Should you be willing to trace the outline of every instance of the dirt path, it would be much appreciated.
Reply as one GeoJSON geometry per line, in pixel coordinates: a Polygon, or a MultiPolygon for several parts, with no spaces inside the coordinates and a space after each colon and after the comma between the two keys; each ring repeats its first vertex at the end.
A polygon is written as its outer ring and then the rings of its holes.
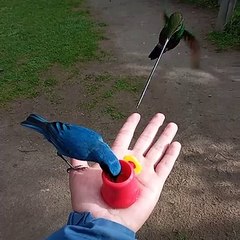
{"type": "MultiPolygon", "coordinates": [[[[204,40],[205,33],[209,30],[215,17],[211,12],[173,1],[169,7],[171,12],[177,10],[182,12],[186,20],[186,24],[202,41],[202,69],[196,72],[189,68],[189,51],[183,43],[173,51],[165,55],[140,108],[140,112],[143,116],[141,127],[156,112],[163,112],[167,117],[167,121],[176,121],[179,126],[178,140],[182,142],[183,149],[175,168],[164,189],[159,203],[151,217],[138,234],[139,239],[240,239],[240,193],[239,189],[240,177],[240,123],[240,81],[239,58],[236,52],[216,53],[211,45],[204,40]]],[[[77,122],[100,131],[111,142],[124,119],[118,116],[127,115],[135,110],[138,93],[118,91],[111,99],[101,98],[101,91],[112,86],[99,85],[98,91],[89,87],[89,83],[97,80],[99,75],[103,81],[121,76],[141,76],[133,81],[145,80],[153,64],[147,57],[156,42],[162,22],[160,14],[161,10],[161,2],[156,0],[132,0],[106,1],[90,0],[95,17],[108,24],[106,29],[109,40],[103,41],[103,48],[113,53],[110,60],[99,63],[93,63],[89,66],[75,65],[75,75],[71,71],[65,72],[56,66],[45,75],[55,75],[61,82],[52,95],[45,94],[33,100],[16,101],[7,109],[0,112],[1,159],[4,163],[0,169],[0,194],[2,207],[0,211],[1,221],[1,232],[0,239],[39,239],[65,223],[67,215],[70,210],[70,203],[65,165],[60,165],[53,149],[39,136],[19,127],[19,122],[25,118],[28,113],[35,112],[64,121],[77,122]],[[116,108],[105,106],[113,101],[116,108]],[[53,164],[48,170],[49,158],[53,164]],[[113,120],[110,115],[114,113],[117,119],[113,120]]]]}

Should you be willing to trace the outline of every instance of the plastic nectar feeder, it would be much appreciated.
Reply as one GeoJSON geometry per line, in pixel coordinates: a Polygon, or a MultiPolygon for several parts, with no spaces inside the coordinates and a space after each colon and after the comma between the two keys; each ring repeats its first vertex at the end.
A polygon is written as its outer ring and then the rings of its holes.
{"type": "Polygon", "coordinates": [[[140,191],[136,177],[134,169],[134,165],[135,166],[133,161],[129,162],[128,160],[124,161],[125,160],[120,160],[120,162],[122,169],[120,174],[115,181],[106,173],[104,171],[102,174],[103,185],[102,183],[101,193],[104,200],[110,207],[115,208],[126,208],[133,204],[137,199],[139,195],[140,191]]]}

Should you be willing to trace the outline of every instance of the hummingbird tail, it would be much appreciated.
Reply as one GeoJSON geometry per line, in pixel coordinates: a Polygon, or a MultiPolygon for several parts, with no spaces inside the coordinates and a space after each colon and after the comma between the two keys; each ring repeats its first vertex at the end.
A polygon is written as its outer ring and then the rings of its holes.
{"type": "Polygon", "coordinates": [[[195,38],[193,34],[192,34],[186,30],[185,29],[183,36],[186,43],[190,49],[191,51],[191,64],[192,68],[199,68],[200,66],[200,56],[201,54],[200,45],[196,38],[195,38]]]}
{"type": "Polygon", "coordinates": [[[191,59],[191,67],[195,69],[199,69],[200,67],[200,47],[198,42],[193,42],[195,43],[192,43],[191,59]]]}
{"type": "Polygon", "coordinates": [[[158,43],[149,55],[149,58],[152,60],[156,59],[160,56],[162,49],[162,45],[159,44],[158,43]]]}
{"type": "Polygon", "coordinates": [[[48,121],[39,115],[35,114],[30,114],[28,118],[25,121],[21,122],[21,125],[32,129],[44,135],[45,136],[47,131],[46,130],[46,123],[48,123],[48,121]]]}

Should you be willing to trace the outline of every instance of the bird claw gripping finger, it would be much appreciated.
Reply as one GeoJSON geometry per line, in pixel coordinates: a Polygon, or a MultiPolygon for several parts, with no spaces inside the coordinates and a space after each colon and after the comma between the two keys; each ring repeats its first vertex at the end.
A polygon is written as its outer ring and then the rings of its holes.
{"type": "Polygon", "coordinates": [[[68,174],[70,171],[83,171],[87,169],[89,167],[85,167],[81,165],[79,165],[75,167],[69,167],[67,170],[68,174]]]}

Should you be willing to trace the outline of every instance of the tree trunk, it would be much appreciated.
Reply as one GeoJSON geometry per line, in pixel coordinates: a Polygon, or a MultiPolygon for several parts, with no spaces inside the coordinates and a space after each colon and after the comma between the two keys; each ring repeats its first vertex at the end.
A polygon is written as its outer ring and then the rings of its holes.
{"type": "Polygon", "coordinates": [[[237,0],[234,0],[230,1],[227,14],[226,19],[226,23],[225,23],[226,25],[231,18],[232,16],[233,15],[237,0]]]}
{"type": "Polygon", "coordinates": [[[219,0],[220,6],[220,7],[217,19],[216,28],[217,31],[223,31],[225,26],[230,19],[234,11],[234,9],[236,5],[237,0],[219,0]]]}

